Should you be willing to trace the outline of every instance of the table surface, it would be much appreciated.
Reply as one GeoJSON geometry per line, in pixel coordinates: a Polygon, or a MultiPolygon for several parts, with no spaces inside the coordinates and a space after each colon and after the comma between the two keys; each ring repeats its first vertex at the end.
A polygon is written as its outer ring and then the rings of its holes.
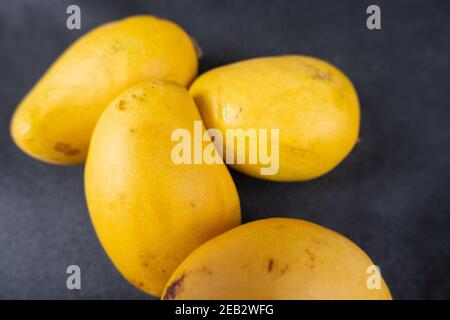
{"type": "Polygon", "coordinates": [[[276,216],[304,218],[343,233],[366,251],[379,266],[396,299],[450,298],[450,202],[450,86],[450,1],[375,1],[381,6],[382,30],[372,31],[366,28],[366,8],[372,1],[241,1],[182,0],[158,1],[76,1],[82,9],[82,30],[66,29],[66,7],[74,1],[0,1],[0,298],[125,299],[146,299],[151,298],[128,284],[115,269],[101,248],[88,217],[83,191],[83,166],[51,166],[29,158],[14,145],[9,134],[9,121],[16,105],[60,53],[83,33],[102,23],[135,14],[153,14],[174,20],[195,37],[203,49],[201,72],[226,63],[257,56],[298,53],[320,57],[338,66],[353,80],[359,94],[362,112],[360,141],[349,157],[332,172],[318,179],[302,183],[277,183],[254,179],[231,170],[240,195],[244,221],[276,216]],[[82,290],[66,289],[66,267],[72,264],[80,265],[82,272],[82,290]]]}

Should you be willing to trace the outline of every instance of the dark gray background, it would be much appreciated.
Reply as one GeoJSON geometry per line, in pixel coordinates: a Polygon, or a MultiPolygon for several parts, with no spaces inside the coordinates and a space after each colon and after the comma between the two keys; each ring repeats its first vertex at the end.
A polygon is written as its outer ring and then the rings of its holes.
{"type": "Polygon", "coordinates": [[[0,298],[126,298],[149,298],[121,278],[100,247],[88,217],[83,192],[83,167],[51,166],[31,159],[14,146],[9,134],[9,121],[15,106],[63,49],[85,32],[102,23],[137,13],[151,13],[176,21],[198,40],[204,52],[200,71],[249,57],[291,53],[309,54],[328,60],[343,70],[353,81],[360,96],[362,115],[361,141],[347,159],[329,175],[306,183],[275,183],[254,179],[232,171],[240,194],[244,221],[275,216],[299,217],[324,225],[346,235],[364,249],[380,267],[396,299],[450,298],[449,202],[450,192],[450,1],[251,1],[247,0],[225,1],[200,0],[158,1],[0,1],[0,298]],[[70,31],[65,28],[66,8],[70,4],[80,4],[82,12],[82,31],[70,31]],[[367,5],[377,3],[382,9],[382,31],[368,31],[365,25],[367,5]],[[82,269],[82,291],[66,290],[66,266],[77,263],[82,269]]]}

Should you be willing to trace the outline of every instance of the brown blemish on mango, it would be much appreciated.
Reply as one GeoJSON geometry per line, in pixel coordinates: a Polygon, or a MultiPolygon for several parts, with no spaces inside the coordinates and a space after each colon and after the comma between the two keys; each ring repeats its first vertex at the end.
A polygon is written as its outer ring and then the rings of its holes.
{"type": "Polygon", "coordinates": [[[305,68],[312,78],[316,80],[328,81],[332,81],[333,79],[333,77],[331,73],[327,71],[323,70],[309,64],[304,64],[305,68]]]}
{"type": "Polygon", "coordinates": [[[200,272],[205,273],[209,275],[211,275],[213,273],[212,270],[205,266],[203,266],[200,270],[200,272]]]}
{"type": "Polygon", "coordinates": [[[307,154],[311,154],[314,153],[314,150],[312,149],[301,148],[301,147],[289,145],[283,145],[283,149],[284,147],[287,151],[287,152],[297,156],[305,157],[309,155],[307,154]]]}
{"type": "Polygon", "coordinates": [[[167,288],[165,293],[163,297],[163,300],[171,300],[175,299],[175,298],[181,289],[182,289],[185,277],[184,273],[182,276],[171,283],[167,288]]]}
{"type": "Polygon", "coordinates": [[[133,278],[129,278],[128,281],[136,287],[141,288],[143,288],[145,285],[145,283],[141,281],[137,281],[137,280],[133,278]]]}
{"type": "Polygon", "coordinates": [[[131,97],[136,100],[141,101],[146,101],[146,94],[144,93],[139,93],[139,95],[135,94],[132,94],[131,97]]]}
{"type": "Polygon", "coordinates": [[[309,250],[310,249],[305,249],[305,253],[308,255],[310,262],[309,268],[311,269],[311,270],[315,268],[315,266],[316,254],[309,250]]]}
{"type": "Polygon", "coordinates": [[[124,100],[120,100],[118,104],[118,110],[121,111],[125,111],[126,109],[125,104],[126,104],[124,100]]]}
{"type": "Polygon", "coordinates": [[[269,273],[273,271],[272,270],[274,265],[274,259],[270,258],[272,259],[269,259],[267,268],[269,273]]]}
{"type": "Polygon", "coordinates": [[[326,81],[330,81],[332,80],[332,76],[331,74],[327,72],[318,71],[313,74],[313,79],[326,81]]]}
{"type": "Polygon", "coordinates": [[[305,249],[306,254],[308,255],[311,262],[314,262],[316,258],[316,256],[313,252],[308,249],[305,249]]]}
{"type": "Polygon", "coordinates": [[[57,142],[54,146],[54,150],[55,150],[64,154],[67,156],[74,156],[80,153],[80,150],[75,148],[72,148],[70,144],[61,142],[57,142]]]}
{"type": "Polygon", "coordinates": [[[289,268],[289,265],[285,265],[280,271],[283,276],[288,270],[289,268]]]}

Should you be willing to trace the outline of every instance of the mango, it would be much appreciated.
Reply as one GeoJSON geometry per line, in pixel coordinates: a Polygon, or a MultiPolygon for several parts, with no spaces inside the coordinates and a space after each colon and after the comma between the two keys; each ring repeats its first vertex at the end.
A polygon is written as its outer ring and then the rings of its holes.
{"type": "Polygon", "coordinates": [[[367,255],[355,244],[340,234],[318,225],[300,219],[284,218],[270,218],[247,223],[225,233],[205,243],[189,255],[173,273],[164,290],[163,299],[275,299],[392,299],[391,294],[378,269],[367,255]]]}
{"type": "MultiPolygon", "coordinates": [[[[349,153],[357,141],[359,130],[360,112],[358,98],[352,83],[343,73],[329,63],[311,57],[293,55],[284,56],[257,58],[234,63],[211,70],[198,77],[190,87],[190,93],[198,106],[206,127],[219,129],[222,133],[227,130],[242,129],[242,136],[247,139],[245,150],[238,150],[238,144],[225,144],[224,156],[229,153],[237,155],[241,152],[247,160],[240,163],[235,159],[229,164],[234,168],[253,177],[276,181],[304,181],[324,175],[338,165],[349,153]],[[268,130],[279,130],[279,140],[274,140],[278,148],[273,148],[279,162],[279,167],[269,174],[262,174],[261,168],[265,167],[260,158],[254,163],[249,162],[251,146],[249,130],[268,130]]],[[[261,152],[260,144],[257,152],[261,152]]]]}
{"type": "Polygon", "coordinates": [[[194,45],[189,36],[178,26],[170,21],[150,16],[141,15],[128,18],[99,26],[80,38],[59,57],[20,103],[12,119],[11,126],[11,134],[16,144],[26,153],[45,162],[56,164],[77,164],[85,161],[91,134],[101,113],[116,96],[131,86],[152,79],[165,79],[187,86],[196,75],[198,62],[194,45]]]}
{"type": "Polygon", "coordinates": [[[128,281],[149,294],[159,296],[172,272],[191,251],[206,241],[240,224],[240,207],[238,195],[233,180],[224,164],[175,164],[171,156],[174,145],[171,136],[175,129],[185,128],[193,134],[192,123],[202,120],[195,105],[185,88],[175,83],[164,81],[151,81],[134,86],[115,98],[100,117],[93,133],[85,168],[85,192],[91,219],[101,244],[116,267],[128,281]]]}

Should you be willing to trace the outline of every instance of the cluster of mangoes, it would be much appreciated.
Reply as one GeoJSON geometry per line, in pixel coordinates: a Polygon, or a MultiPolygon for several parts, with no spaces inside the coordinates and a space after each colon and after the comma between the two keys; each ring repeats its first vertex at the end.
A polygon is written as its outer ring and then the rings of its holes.
{"type": "MultiPolygon", "coordinates": [[[[239,198],[233,181],[224,163],[187,165],[175,164],[170,157],[173,144],[170,133],[179,128],[192,129],[193,122],[203,120],[206,128],[280,128],[279,172],[262,178],[280,181],[303,181],[323,175],[339,164],[355,145],[359,129],[359,104],[354,88],[346,76],[330,64],[314,58],[295,55],[252,59],[214,69],[197,78],[187,91],[186,87],[196,78],[199,57],[193,40],[178,26],[170,21],[150,16],[135,16],[101,26],[86,34],[65,51],[21,102],[12,119],[11,132],[16,145],[33,157],[53,164],[76,164],[85,162],[85,189],[90,216],[101,243],[114,264],[127,280],[147,293],[169,299],[391,299],[389,289],[381,278],[381,287],[374,289],[367,285],[367,270],[373,263],[365,253],[348,239],[328,229],[299,219],[271,218],[240,225],[241,217],[239,198]]],[[[232,166],[251,176],[260,177],[260,164],[238,164],[232,166]]]]}

